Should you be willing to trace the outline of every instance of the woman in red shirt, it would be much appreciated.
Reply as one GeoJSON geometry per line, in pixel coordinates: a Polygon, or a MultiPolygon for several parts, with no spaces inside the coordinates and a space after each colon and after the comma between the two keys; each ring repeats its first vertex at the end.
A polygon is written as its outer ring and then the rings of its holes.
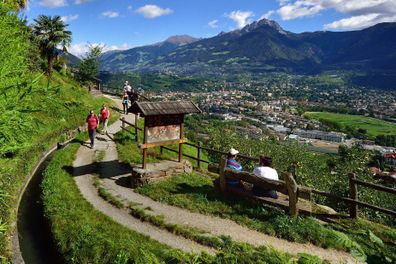
{"type": "Polygon", "coordinates": [[[100,112],[101,118],[102,123],[103,121],[103,128],[102,133],[107,133],[108,123],[108,121],[110,116],[110,112],[107,106],[108,105],[103,104],[103,105],[100,112]]]}
{"type": "Polygon", "coordinates": [[[93,110],[91,110],[89,115],[87,116],[86,121],[89,135],[90,139],[90,145],[92,149],[94,146],[94,142],[95,134],[99,121],[98,117],[95,114],[93,110]]]}

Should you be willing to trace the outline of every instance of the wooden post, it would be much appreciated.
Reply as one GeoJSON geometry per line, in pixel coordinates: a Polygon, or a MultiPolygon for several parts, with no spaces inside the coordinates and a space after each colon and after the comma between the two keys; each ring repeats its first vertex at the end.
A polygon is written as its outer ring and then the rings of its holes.
{"type": "MultiPolygon", "coordinates": [[[[142,168],[145,169],[146,169],[147,161],[147,148],[144,148],[143,151],[143,161],[142,168]]],[[[147,129],[148,130],[145,124],[144,129],[144,144],[148,143],[147,142],[147,131],[148,133],[147,129]]]]}
{"type": "Polygon", "coordinates": [[[296,179],[297,181],[297,174],[296,170],[297,168],[297,164],[296,163],[292,163],[291,167],[292,165],[292,175],[295,181],[296,179]]]}
{"type": "Polygon", "coordinates": [[[135,140],[137,143],[139,139],[138,138],[138,118],[139,118],[137,114],[135,114],[135,118],[134,121],[135,119],[134,125],[135,123],[135,140]]]}
{"type": "Polygon", "coordinates": [[[125,128],[125,117],[122,117],[121,122],[122,120],[122,127],[125,128]]]}
{"type": "MultiPolygon", "coordinates": [[[[180,162],[182,161],[183,149],[183,145],[181,142],[179,145],[178,160],[180,162]]],[[[181,123],[180,126],[180,139],[184,138],[183,137],[183,123],[181,123]]]]}
{"type": "Polygon", "coordinates": [[[197,153],[197,167],[200,168],[201,152],[201,150],[202,142],[198,142],[197,153]]]}
{"type": "Polygon", "coordinates": [[[297,216],[298,214],[298,209],[297,205],[298,199],[298,195],[297,190],[298,192],[298,187],[291,173],[284,173],[284,178],[288,192],[289,200],[289,214],[293,217],[297,216]]]}
{"type": "Polygon", "coordinates": [[[163,155],[163,146],[160,146],[160,154],[163,155]]]}
{"type": "MultiPolygon", "coordinates": [[[[353,181],[356,179],[356,175],[354,173],[350,173],[348,174],[349,180],[350,198],[356,201],[358,201],[358,195],[357,184],[353,181]]],[[[357,219],[358,215],[358,205],[356,204],[351,203],[350,206],[350,217],[354,219],[357,219]]]]}
{"type": "Polygon", "coordinates": [[[225,174],[226,160],[225,158],[221,158],[219,166],[219,179],[220,189],[223,194],[227,193],[226,192],[226,183],[225,174]]]}

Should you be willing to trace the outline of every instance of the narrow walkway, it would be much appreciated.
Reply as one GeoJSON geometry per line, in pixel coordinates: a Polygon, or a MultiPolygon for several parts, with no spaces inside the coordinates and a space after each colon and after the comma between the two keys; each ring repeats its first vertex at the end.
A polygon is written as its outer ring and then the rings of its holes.
{"type": "MultiPolygon", "coordinates": [[[[95,145],[94,149],[89,148],[88,142],[79,148],[73,165],[74,169],[73,173],[75,177],[75,181],[84,198],[98,210],[108,216],[116,222],[158,241],[171,247],[180,249],[187,252],[199,253],[203,251],[214,254],[214,249],[203,246],[195,242],[176,235],[147,223],[145,223],[133,217],[124,210],[119,209],[106,202],[99,196],[96,188],[93,184],[95,169],[93,165],[97,156],[101,151],[105,151],[104,159],[101,163],[101,168],[103,172],[112,174],[120,172],[120,167],[118,163],[118,157],[116,148],[116,144],[112,141],[107,136],[98,134],[95,141],[95,145]]],[[[113,134],[120,130],[121,122],[120,120],[109,126],[109,134],[113,134]]],[[[131,122],[133,122],[133,114],[124,116],[131,122]]],[[[117,100],[115,97],[111,99],[117,100]]]]}
{"type": "MultiPolygon", "coordinates": [[[[82,194],[95,208],[114,219],[114,220],[150,237],[170,246],[193,252],[204,250],[210,252],[214,250],[199,245],[189,240],[180,237],[141,221],[134,218],[124,210],[115,208],[103,200],[98,194],[96,189],[93,185],[92,175],[85,171],[93,163],[96,151],[105,151],[104,159],[101,163],[101,170],[102,186],[114,195],[122,198],[127,202],[141,203],[142,208],[149,207],[154,214],[163,215],[167,223],[185,225],[197,228],[217,236],[224,235],[229,236],[234,240],[248,243],[257,246],[263,245],[272,247],[280,251],[287,252],[291,254],[304,253],[315,255],[332,263],[356,263],[356,260],[347,253],[331,249],[325,249],[309,244],[296,243],[274,237],[249,229],[230,220],[191,212],[187,210],[157,202],[145,196],[135,193],[132,189],[116,184],[131,173],[123,170],[118,161],[118,156],[115,143],[99,135],[96,145],[95,150],[82,146],[77,153],[77,157],[74,163],[76,179],[76,182],[82,194]]],[[[121,122],[115,122],[109,129],[110,134],[115,133],[120,129],[121,122]]],[[[126,115],[127,120],[133,123],[133,115],[126,115]]],[[[119,100],[115,99],[119,104],[119,100]]]]}

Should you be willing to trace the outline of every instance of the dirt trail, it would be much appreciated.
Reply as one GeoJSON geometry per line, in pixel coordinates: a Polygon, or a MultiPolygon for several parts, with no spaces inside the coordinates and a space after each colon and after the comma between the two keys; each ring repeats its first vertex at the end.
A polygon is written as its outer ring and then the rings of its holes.
{"type": "MultiPolygon", "coordinates": [[[[105,151],[104,160],[100,162],[101,180],[102,186],[114,195],[120,197],[126,202],[140,203],[143,208],[149,207],[154,214],[165,216],[165,222],[195,227],[217,236],[224,235],[229,236],[234,240],[248,243],[257,246],[263,245],[272,247],[280,251],[287,252],[291,254],[304,253],[315,255],[332,263],[357,263],[357,261],[348,253],[331,249],[325,249],[309,244],[296,243],[274,237],[249,229],[230,220],[191,212],[187,210],[157,202],[147,197],[134,192],[131,188],[125,187],[121,184],[130,173],[120,166],[115,143],[104,136],[98,136],[95,145],[95,150],[92,150],[87,147],[83,146],[79,149],[74,165],[75,169],[75,180],[83,196],[98,210],[107,215],[117,222],[146,235],[164,244],[190,252],[198,252],[204,250],[213,254],[213,250],[186,239],[174,235],[164,230],[158,228],[134,218],[124,210],[115,208],[103,200],[98,194],[96,189],[93,185],[92,175],[86,171],[92,164],[95,158],[95,152],[101,151],[105,151]]],[[[120,130],[121,122],[118,121],[109,127],[110,135],[120,130]]],[[[133,123],[134,115],[126,115],[125,117],[128,121],[133,123]]],[[[119,104],[121,104],[120,99],[112,97],[119,104]]]]}

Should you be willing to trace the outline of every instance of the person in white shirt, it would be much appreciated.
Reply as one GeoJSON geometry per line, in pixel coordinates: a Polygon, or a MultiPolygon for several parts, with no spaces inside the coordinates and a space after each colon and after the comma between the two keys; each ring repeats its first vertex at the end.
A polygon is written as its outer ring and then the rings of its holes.
{"type": "MultiPolygon", "coordinates": [[[[260,165],[256,167],[253,171],[254,174],[258,177],[259,177],[272,180],[279,180],[279,178],[278,174],[276,170],[272,168],[272,160],[270,157],[260,156],[260,165]]],[[[276,191],[268,189],[264,189],[257,186],[253,186],[252,191],[255,195],[260,196],[270,197],[276,199],[278,198],[276,191]]]]}

